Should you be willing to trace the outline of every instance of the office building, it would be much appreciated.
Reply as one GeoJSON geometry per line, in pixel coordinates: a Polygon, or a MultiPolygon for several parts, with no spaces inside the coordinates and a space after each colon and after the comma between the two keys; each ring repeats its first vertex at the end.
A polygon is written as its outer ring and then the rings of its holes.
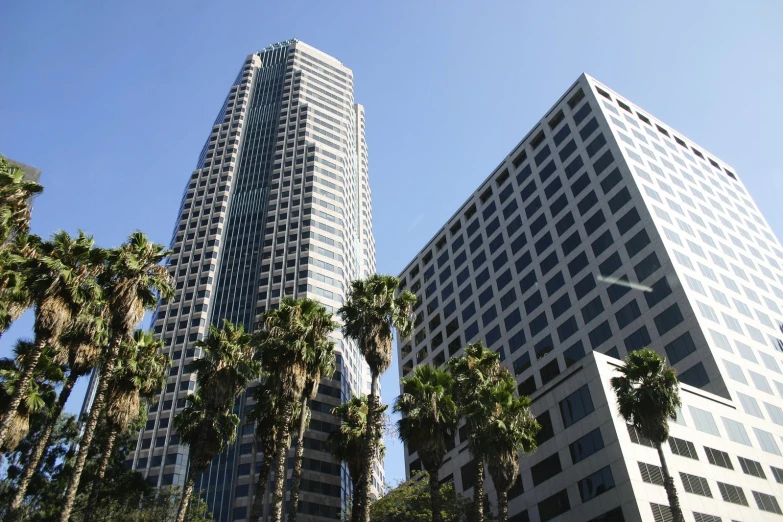
{"type": "MultiPolygon", "coordinates": [[[[349,281],[375,272],[375,258],[364,110],[353,98],[353,74],[340,61],[302,42],[289,39],[246,57],[219,111],[185,189],[175,223],[168,266],[176,286],[176,298],[160,306],[153,319],[154,332],[165,342],[164,353],[170,354],[173,364],[163,396],[150,407],[148,420],[129,463],[156,486],[184,484],[189,452],[171,429],[171,421],[196,387],[196,374],[189,372],[190,363],[201,354],[193,344],[205,335],[210,324],[219,325],[224,318],[253,331],[261,314],[286,296],[315,298],[334,313],[342,305],[349,281]]],[[[337,519],[352,490],[346,467],[333,460],[323,444],[329,432],[337,428],[340,421],[329,413],[332,408],[353,395],[369,392],[369,371],[355,344],[342,338],[339,330],[333,334],[338,354],[338,371],[331,380],[324,380],[312,405],[312,418],[305,440],[300,520],[337,519]]],[[[251,390],[238,401],[236,411],[242,420],[236,441],[226,453],[217,456],[195,486],[202,491],[216,521],[246,520],[262,457],[253,444],[254,425],[243,421],[253,405],[251,390]]],[[[377,464],[375,482],[383,483],[383,470],[377,464]]]]}
{"type": "MultiPolygon", "coordinates": [[[[682,405],[665,451],[687,522],[779,520],[783,498],[783,336],[781,329],[783,298],[783,249],[732,167],[593,78],[582,75],[400,273],[405,287],[417,293],[416,326],[411,340],[400,344],[398,358],[402,377],[421,363],[440,365],[461,354],[465,343],[482,341],[498,354],[517,379],[519,393],[529,396],[542,429],[536,454],[522,459],[521,476],[509,496],[511,521],[671,521],[658,454],[619,418],[609,380],[628,352],[647,346],[663,354],[680,375],[682,405]]],[[[440,472],[462,493],[472,494],[473,465],[462,428],[440,472]]],[[[406,454],[408,471],[421,467],[417,454],[406,454]]],[[[489,476],[486,490],[493,504],[496,498],[489,476]]]]}

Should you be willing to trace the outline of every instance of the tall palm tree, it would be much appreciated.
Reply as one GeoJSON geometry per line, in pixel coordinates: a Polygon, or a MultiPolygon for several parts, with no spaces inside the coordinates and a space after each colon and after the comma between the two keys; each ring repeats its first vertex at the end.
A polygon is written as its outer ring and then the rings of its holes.
{"type": "Polygon", "coordinates": [[[67,522],[70,517],[84,467],[98,421],[104,406],[109,380],[106,376],[112,376],[122,344],[130,340],[133,331],[146,312],[155,309],[159,297],[168,299],[172,297],[174,292],[168,272],[160,263],[169,253],[164,246],[150,242],[145,234],[134,231],[125,243],[108,253],[106,267],[98,276],[108,312],[108,322],[110,333],[108,349],[104,352],[99,369],[101,374],[88,418],[83,431],[60,518],[61,522],[67,522]]]}
{"type": "Polygon", "coordinates": [[[97,298],[101,292],[94,279],[102,268],[104,254],[102,250],[95,248],[93,238],[80,231],[78,236],[74,238],[61,230],[54,234],[51,240],[38,246],[39,254],[26,260],[24,268],[26,283],[33,300],[35,308],[34,330],[35,334],[35,347],[28,353],[24,372],[20,377],[19,384],[3,412],[0,428],[0,446],[4,443],[14,415],[30,383],[38,360],[48,344],[57,350],[60,337],[73,321],[83,304],[97,298]]]}
{"type": "Polygon", "coordinates": [[[0,335],[32,305],[32,298],[25,278],[27,274],[24,269],[26,263],[37,254],[41,241],[37,236],[24,234],[16,234],[12,239],[0,247],[0,335]]]}
{"type": "Polygon", "coordinates": [[[501,370],[500,382],[486,391],[490,396],[489,401],[495,402],[496,406],[487,430],[487,466],[497,493],[498,513],[498,522],[508,522],[508,492],[519,478],[519,453],[529,454],[537,450],[536,435],[541,428],[529,409],[530,400],[527,396],[515,397],[516,382],[504,366],[501,370]]]}
{"type": "Polygon", "coordinates": [[[235,401],[246,389],[250,382],[260,377],[262,373],[261,363],[257,360],[255,347],[251,344],[252,336],[246,333],[241,325],[236,326],[224,319],[222,329],[211,324],[207,338],[196,342],[195,346],[203,349],[203,357],[190,363],[197,376],[197,392],[187,397],[185,409],[174,419],[173,426],[184,444],[190,446],[188,474],[177,516],[177,522],[184,522],[197,476],[204,471],[214,457],[235,439],[239,418],[232,412],[235,401]]]}
{"type": "Polygon", "coordinates": [[[372,465],[376,452],[376,445],[377,434],[380,430],[380,400],[378,389],[380,375],[386,371],[391,364],[392,354],[393,330],[396,329],[399,337],[406,338],[410,336],[413,326],[411,318],[412,308],[417,298],[409,291],[404,291],[396,296],[400,280],[393,276],[375,274],[365,279],[352,281],[345,304],[337,311],[343,322],[342,332],[345,336],[356,341],[370,369],[372,378],[368,407],[368,423],[367,440],[358,490],[362,512],[352,511],[358,515],[358,522],[369,522],[369,494],[372,481],[372,465]]]}
{"type": "Polygon", "coordinates": [[[277,439],[275,443],[275,478],[273,491],[272,522],[281,522],[282,518],[287,451],[290,445],[290,427],[294,405],[301,399],[307,384],[311,354],[308,348],[308,337],[311,333],[305,315],[308,300],[300,299],[284,298],[276,309],[267,310],[262,316],[262,330],[258,332],[257,338],[265,371],[268,375],[272,375],[277,386],[276,394],[280,403],[280,411],[277,427],[277,439]]]}
{"type": "MultiPolygon", "coordinates": [[[[4,453],[14,451],[21,440],[28,434],[30,427],[30,415],[44,411],[54,401],[56,394],[53,387],[64,379],[64,375],[61,367],[53,363],[54,350],[48,346],[37,362],[32,381],[28,387],[22,401],[12,418],[11,427],[4,443],[0,449],[4,453]]],[[[0,405],[4,406],[14,394],[26,369],[28,355],[35,349],[35,345],[32,341],[18,340],[14,348],[14,357],[0,360],[0,405]]]]}
{"type": "MultiPolygon", "coordinates": [[[[248,422],[255,423],[255,434],[256,444],[262,448],[262,463],[259,473],[259,479],[256,485],[249,521],[254,522],[261,520],[268,481],[273,461],[276,453],[277,431],[281,413],[281,402],[278,395],[279,385],[274,381],[272,376],[268,376],[253,390],[253,397],[256,402],[254,409],[248,413],[246,417],[248,422]]],[[[296,417],[298,412],[294,408],[291,421],[296,417]]],[[[289,430],[293,428],[289,423],[289,430]]]]}
{"type": "Polygon", "coordinates": [[[165,384],[170,361],[169,356],[159,353],[163,346],[163,342],[155,339],[152,332],[136,329],[131,342],[126,342],[121,348],[118,361],[110,377],[106,403],[105,420],[108,432],[100,458],[85,517],[86,522],[92,520],[96,503],[117,436],[139,419],[142,400],[149,401],[155,394],[160,392],[165,384]]]}
{"type": "Polygon", "coordinates": [[[432,518],[432,522],[442,522],[439,471],[449,446],[449,438],[453,444],[454,433],[459,419],[457,407],[453,399],[453,379],[449,373],[429,365],[416,366],[411,376],[401,379],[401,395],[397,397],[392,411],[403,414],[397,422],[397,428],[400,439],[407,444],[410,452],[416,451],[429,477],[429,482],[432,518]]]}
{"type": "Polygon", "coordinates": [[[675,370],[667,366],[663,357],[654,351],[647,348],[628,353],[623,365],[616,369],[622,375],[613,377],[610,382],[617,399],[618,411],[628,424],[632,425],[641,435],[651,441],[658,453],[664,478],[664,483],[674,522],[683,522],[683,517],[679,502],[675,484],[670,474],[663,450],[663,444],[667,441],[669,434],[669,420],[677,421],[677,410],[681,405],[678,383],[675,370]]]}
{"type": "Polygon", "coordinates": [[[57,351],[55,359],[56,364],[64,364],[68,369],[68,374],[54,406],[48,416],[45,427],[36,440],[19,480],[17,488],[9,508],[8,516],[11,520],[22,504],[31,481],[49,445],[52,434],[63,410],[78,379],[92,371],[98,361],[102,347],[108,341],[108,332],[101,316],[101,301],[95,301],[84,307],[72,325],[61,338],[62,350],[57,351]]]}
{"type": "Polygon", "coordinates": [[[310,413],[307,404],[308,400],[312,400],[316,397],[321,378],[332,378],[336,368],[336,360],[334,352],[334,342],[328,339],[329,334],[337,328],[338,324],[332,320],[332,316],[319,302],[309,299],[300,299],[302,310],[302,324],[306,330],[305,343],[307,366],[307,373],[305,386],[299,406],[298,436],[295,451],[291,482],[289,522],[296,522],[297,517],[302,470],[302,463],[304,448],[304,434],[309,421],[310,413]]]}
{"type": "Polygon", "coordinates": [[[31,207],[31,198],[43,191],[43,187],[35,181],[25,179],[25,175],[23,170],[9,163],[4,157],[0,156],[0,249],[9,238],[16,234],[26,234],[29,230],[31,207]]]}
{"type": "Polygon", "coordinates": [[[502,372],[498,354],[486,348],[481,342],[467,345],[462,356],[449,360],[448,367],[454,379],[454,396],[458,406],[460,416],[464,418],[468,433],[468,448],[475,464],[474,490],[473,497],[474,521],[484,522],[484,488],[485,462],[487,454],[487,432],[495,405],[488,391],[499,382],[502,372]]]}
{"type": "MultiPolygon", "coordinates": [[[[346,464],[353,484],[351,513],[354,520],[354,513],[359,513],[363,511],[362,499],[358,492],[364,459],[367,434],[369,399],[367,395],[359,397],[353,397],[348,401],[332,409],[331,413],[341,419],[340,428],[328,434],[327,443],[334,458],[346,464]]],[[[382,460],[385,450],[381,433],[379,430],[376,434],[375,446],[377,450],[377,458],[382,460]]],[[[386,407],[382,405],[381,414],[385,411],[386,407]]]]}

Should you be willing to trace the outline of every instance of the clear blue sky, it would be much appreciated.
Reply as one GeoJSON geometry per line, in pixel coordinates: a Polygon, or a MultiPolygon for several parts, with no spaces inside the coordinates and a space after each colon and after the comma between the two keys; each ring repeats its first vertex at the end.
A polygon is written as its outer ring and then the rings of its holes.
{"type": "MultiPolygon", "coordinates": [[[[161,243],[168,243],[182,191],[220,105],[245,56],[273,42],[295,37],[336,56],[355,72],[356,100],[366,106],[379,271],[397,274],[521,138],[582,72],[588,72],[735,167],[779,237],[783,233],[781,137],[783,114],[780,92],[783,81],[783,1],[629,1],[336,2],[262,1],[72,2],[31,0],[26,2],[2,2],[0,41],[0,153],[41,168],[46,191],[36,202],[32,231],[47,236],[58,229],[90,231],[105,246],[117,245],[130,232],[139,228],[161,243]]],[[[389,440],[386,465],[391,482],[404,476],[401,445],[389,440]]],[[[25,317],[0,340],[0,354],[7,355],[12,339],[30,332],[30,317],[25,317]]],[[[384,401],[391,402],[398,391],[396,364],[384,378],[384,401]]]]}

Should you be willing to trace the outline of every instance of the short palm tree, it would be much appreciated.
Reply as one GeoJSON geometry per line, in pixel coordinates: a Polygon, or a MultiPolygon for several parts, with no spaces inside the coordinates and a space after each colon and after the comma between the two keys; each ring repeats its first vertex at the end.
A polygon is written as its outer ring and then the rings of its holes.
{"type": "Polygon", "coordinates": [[[251,342],[252,336],[246,333],[241,325],[236,326],[224,319],[222,329],[211,325],[206,339],[198,341],[195,345],[203,350],[203,357],[191,363],[191,369],[197,374],[197,392],[187,397],[185,409],[174,419],[173,426],[184,444],[190,446],[189,469],[176,521],[184,522],[197,476],[204,471],[214,457],[235,439],[239,418],[232,412],[235,401],[246,390],[249,383],[262,375],[261,363],[256,359],[256,351],[251,342]]]}
{"type": "Polygon", "coordinates": [[[34,324],[35,340],[34,348],[28,353],[24,372],[20,377],[19,383],[5,408],[0,423],[0,445],[4,444],[14,415],[31,382],[38,360],[47,345],[55,349],[59,348],[59,339],[74,320],[83,304],[99,297],[100,291],[94,279],[102,268],[103,251],[94,247],[94,239],[82,232],[74,238],[62,231],[54,234],[51,240],[37,246],[38,254],[26,260],[23,268],[26,284],[35,306],[35,320],[34,324]]]}
{"type": "Polygon", "coordinates": [[[118,361],[110,378],[106,403],[105,420],[108,432],[100,458],[85,519],[87,521],[92,520],[94,510],[103,480],[116,439],[126,428],[139,419],[142,400],[148,401],[156,394],[160,392],[165,384],[170,361],[169,356],[160,353],[164,342],[155,339],[151,331],[136,330],[133,334],[133,340],[122,345],[118,361]]]}
{"type": "Polygon", "coordinates": [[[491,396],[490,400],[496,403],[495,411],[487,430],[487,466],[497,493],[498,522],[508,522],[508,492],[519,478],[519,453],[530,454],[536,450],[536,434],[540,430],[540,426],[529,409],[530,400],[527,396],[515,397],[516,382],[506,368],[502,368],[500,382],[488,390],[491,396]]]}
{"type": "Polygon", "coordinates": [[[19,509],[25,497],[31,481],[49,445],[52,434],[63,410],[78,379],[91,372],[98,362],[102,347],[106,344],[108,337],[105,323],[101,317],[102,305],[100,301],[94,301],[82,309],[75,321],[61,338],[62,349],[56,352],[55,362],[66,366],[69,371],[56,402],[48,416],[45,427],[37,438],[20,477],[17,488],[9,508],[9,519],[19,509]]]}
{"type": "Polygon", "coordinates": [[[312,354],[308,346],[308,340],[312,333],[307,313],[313,300],[284,298],[276,309],[267,310],[261,317],[262,329],[256,334],[265,371],[273,380],[277,387],[275,394],[280,402],[280,410],[277,427],[277,439],[275,443],[275,478],[273,491],[272,522],[281,522],[283,510],[284,488],[286,473],[285,463],[290,441],[290,428],[294,406],[302,397],[305,392],[311,368],[312,354]]]}
{"type": "MultiPolygon", "coordinates": [[[[14,451],[21,440],[28,434],[30,427],[30,416],[46,410],[54,402],[56,395],[53,387],[64,379],[64,373],[61,367],[53,363],[54,350],[48,347],[37,361],[37,365],[33,374],[33,378],[19,406],[12,417],[11,426],[5,441],[0,450],[5,453],[14,451]]],[[[22,377],[25,373],[28,355],[35,349],[35,345],[32,341],[18,340],[14,348],[14,357],[0,360],[0,406],[5,406],[13,395],[20,383],[22,377]]]]}
{"type": "Polygon", "coordinates": [[[9,163],[4,157],[0,156],[0,248],[11,237],[16,234],[26,234],[29,230],[32,197],[42,192],[44,187],[34,181],[26,179],[23,170],[9,163]]]}
{"type": "MultiPolygon", "coordinates": [[[[327,439],[327,444],[335,459],[346,463],[353,486],[352,495],[352,520],[354,513],[363,511],[362,499],[358,493],[364,460],[365,453],[364,448],[367,438],[367,419],[369,404],[368,396],[353,397],[348,401],[332,409],[332,414],[340,418],[341,422],[339,429],[330,433],[327,439]]],[[[385,450],[381,433],[377,431],[375,444],[378,458],[382,460],[385,450]]],[[[381,415],[385,410],[385,405],[381,409],[381,415]]]]}
{"type": "Polygon", "coordinates": [[[453,445],[454,434],[459,418],[457,407],[453,399],[453,379],[449,373],[429,365],[416,366],[411,375],[401,380],[401,395],[397,397],[392,411],[403,414],[397,422],[397,427],[400,438],[408,447],[409,452],[417,452],[424,468],[429,476],[432,522],[442,522],[439,469],[449,448],[449,439],[453,445]]]}
{"type": "Polygon", "coordinates": [[[304,450],[304,437],[310,414],[307,404],[308,400],[312,400],[316,397],[321,378],[332,378],[336,368],[336,359],[334,351],[334,342],[327,337],[337,328],[338,324],[332,320],[332,316],[319,302],[309,299],[299,299],[302,310],[302,324],[306,330],[305,345],[307,352],[307,373],[305,385],[299,405],[298,437],[294,455],[294,463],[292,473],[290,499],[289,522],[296,522],[298,510],[299,494],[302,472],[302,462],[304,450]]]}
{"type": "Polygon", "coordinates": [[[109,381],[107,377],[113,374],[122,344],[131,340],[132,333],[147,311],[154,310],[159,298],[171,298],[174,292],[169,275],[165,267],[160,264],[169,253],[164,246],[150,242],[145,234],[135,231],[123,244],[108,253],[105,269],[98,276],[108,313],[108,323],[110,334],[108,347],[102,356],[99,370],[101,374],[80,442],[60,518],[61,522],[68,522],[71,514],[82,474],[98,421],[104,407],[109,381]]]}
{"type": "Polygon", "coordinates": [[[678,383],[675,370],[667,366],[663,357],[654,351],[647,348],[628,353],[623,365],[616,369],[622,375],[611,378],[611,385],[616,395],[619,414],[644,437],[651,441],[658,452],[663,472],[665,486],[674,522],[682,522],[683,518],[675,485],[668,468],[663,450],[663,444],[667,441],[669,434],[668,420],[677,420],[677,408],[681,406],[678,383]]]}
{"type": "Polygon", "coordinates": [[[369,494],[372,481],[372,464],[376,454],[375,442],[380,431],[380,399],[378,391],[380,375],[386,371],[391,364],[392,354],[393,332],[396,328],[399,338],[406,338],[410,336],[413,326],[411,315],[416,296],[408,290],[396,295],[400,283],[399,279],[393,276],[375,274],[365,279],[352,281],[345,303],[337,312],[343,321],[342,334],[356,342],[370,369],[372,379],[368,407],[368,421],[367,442],[364,448],[365,453],[357,491],[362,511],[353,510],[354,520],[361,522],[369,522],[369,494]]]}
{"type": "Polygon", "coordinates": [[[498,354],[486,348],[480,343],[466,345],[463,356],[449,360],[448,368],[454,379],[454,397],[457,403],[460,416],[465,420],[468,433],[468,448],[475,464],[474,490],[473,497],[474,521],[479,522],[484,521],[484,488],[485,462],[487,454],[487,431],[496,405],[487,391],[499,382],[502,372],[498,354]]]}

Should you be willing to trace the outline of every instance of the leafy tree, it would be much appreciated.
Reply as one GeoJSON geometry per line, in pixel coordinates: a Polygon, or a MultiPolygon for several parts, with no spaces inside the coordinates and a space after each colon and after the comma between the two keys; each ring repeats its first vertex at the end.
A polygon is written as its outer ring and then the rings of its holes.
{"type": "Polygon", "coordinates": [[[32,305],[32,297],[25,278],[31,274],[25,270],[25,264],[38,254],[37,250],[41,240],[36,236],[24,234],[17,234],[9,241],[4,244],[0,244],[0,335],[32,305]]]}
{"type": "Polygon", "coordinates": [[[412,452],[417,452],[429,479],[432,518],[432,522],[443,522],[440,503],[440,481],[439,472],[444,457],[453,443],[454,434],[459,418],[457,407],[453,399],[453,379],[449,373],[429,365],[422,365],[415,368],[412,375],[401,380],[401,395],[397,397],[394,406],[394,412],[403,414],[397,423],[398,434],[412,452]]]}
{"type": "MultiPolygon", "coordinates": [[[[8,435],[3,445],[0,449],[5,453],[14,451],[20,442],[29,432],[31,415],[41,412],[54,402],[56,395],[54,388],[63,378],[63,373],[61,368],[52,362],[54,351],[51,347],[47,347],[39,359],[32,379],[23,398],[12,419],[8,435]]],[[[25,371],[29,354],[35,349],[35,343],[24,340],[18,340],[14,348],[14,357],[0,360],[0,407],[5,407],[16,390],[25,371]]]]}
{"type": "Polygon", "coordinates": [[[38,361],[47,345],[57,349],[59,338],[72,323],[82,305],[99,296],[99,289],[95,282],[95,277],[102,267],[103,251],[94,247],[94,240],[82,232],[74,238],[62,231],[54,234],[51,241],[38,245],[38,254],[25,261],[24,268],[26,284],[35,306],[35,319],[34,324],[35,344],[26,357],[24,372],[19,377],[19,383],[3,411],[0,427],[0,445],[4,444],[17,410],[31,383],[38,361]]]}
{"type": "Polygon", "coordinates": [[[677,408],[681,406],[678,383],[675,370],[667,366],[663,357],[654,351],[647,348],[628,353],[623,365],[616,369],[622,375],[611,378],[611,385],[616,395],[619,414],[644,437],[651,441],[658,452],[662,467],[665,488],[674,522],[683,522],[683,517],[679,502],[675,484],[670,474],[663,450],[663,444],[667,441],[669,434],[669,420],[677,421],[677,408]]]}
{"type": "Polygon", "coordinates": [[[473,520],[483,522],[485,518],[484,509],[484,478],[488,444],[488,431],[495,406],[490,390],[499,383],[502,372],[498,354],[489,350],[480,343],[466,345],[463,356],[449,360],[448,367],[454,379],[454,396],[457,403],[460,415],[465,421],[468,433],[468,449],[475,463],[474,496],[472,505],[475,510],[473,520]]]}
{"type": "Polygon", "coordinates": [[[9,507],[9,517],[13,517],[15,511],[21,506],[40,463],[46,452],[56,425],[75,384],[79,378],[89,373],[97,363],[102,346],[106,341],[108,332],[100,315],[100,301],[89,304],[83,308],[76,320],[60,340],[63,349],[56,352],[55,361],[60,364],[64,363],[68,369],[68,374],[55,404],[45,417],[45,424],[41,426],[18,482],[17,489],[9,507]]]}
{"type": "MultiPolygon", "coordinates": [[[[429,476],[425,473],[415,475],[409,479],[388,490],[385,495],[370,504],[370,522],[430,522],[433,518],[429,476]]],[[[457,493],[452,483],[447,483],[439,486],[439,495],[441,499],[440,519],[444,522],[468,522],[471,508],[469,499],[457,493]]]]}
{"type": "Polygon", "coordinates": [[[236,399],[246,390],[248,383],[260,377],[262,370],[260,362],[255,359],[255,348],[251,345],[252,335],[245,333],[243,328],[224,319],[222,329],[211,325],[207,338],[196,343],[203,351],[203,357],[191,363],[191,369],[197,373],[197,392],[186,398],[186,408],[174,418],[173,427],[180,436],[182,443],[190,446],[188,474],[176,520],[184,522],[197,476],[205,470],[211,460],[235,439],[239,419],[232,411],[236,399]]]}
{"type": "Polygon", "coordinates": [[[80,442],[72,476],[66,492],[64,503],[60,518],[61,522],[68,522],[78,489],[82,473],[98,421],[104,407],[109,381],[107,377],[113,374],[122,344],[130,340],[132,333],[146,311],[153,310],[158,302],[158,297],[171,298],[174,292],[168,272],[160,263],[169,254],[164,246],[150,242],[145,234],[135,231],[124,244],[108,253],[106,267],[99,275],[98,279],[102,288],[106,306],[109,313],[108,322],[111,334],[108,348],[103,355],[100,367],[101,374],[92,405],[80,442]]]}
{"type": "Polygon", "coordinates": [[[170,361],[169,356],[159,353],[163,346],[162,341],[155,339],[152,332],[136,330],[133,335],[133,340],[124,344],[120,351],[120,356],[112,374],[109,378],[109,384],[105,416],[107,434],[103,445],[88,507],[85,519],[91,521],[98,498],[102,491],[102,484],[116,438],[120,434],[136,421],[142,418],[146,420],[146,410],[141,400],[148,401],[156,394],[160,392],[165,384],[170,361]]]}
{"type": "Polygon", "coordinates": [[[305,343],[307,366],[306,382],[299,406],[299,418],[297,440],[295,451],[291,482],[289,522],[296,522],[302,471],[302,462],[304,450],[304,437],[310,414],[307,404],[308,400],[312,400],[316,397],[321,378],[331,378],[335,372],[336,362],[334,351],[334,342],[328,339],[329,334],[337,328],[337,323],[333,321],[332,316],[323,306],[316,301],[309,299],[300,299],[302,311],[302,322],[306,332],[305,343]]]}
{"type": "Polygon", "coordinates": [[[536,435],[541,428],[529,409],[530,400],[527,396],[515,397],[516,381],[504,366],[501,370],[500,382],[495,386],[486,390],[492,397],[488,400],[496,403],[495,412],[487,428],[487,466],[497,493],[498,517],[499,522],[508,522],[508,492],[519,478],[519,453],[529,454],[537,450],[536,435]]]}
{"type": "MultiPolygon", "coordinates": [[[[363,510],[362,499],[358,493],[364,458],[367,433],[368,396],[353,397],[348,401],[332,409],[331,413],[342,420],[339,429],[330,433],[327,439],[327,445],[335,459],[346,463],[353,486],[352,495],[353,508],[352,513],[363,510]]],[[[376,457],[382,460],[385,449],[383,444],[381,431],[376,431],[376,457]]],[[[386,407],[382,405],[381,414],[385,411],[386,407]]]]}
{"type": "Polygon", "coordinates": [[[413,327],[411,317],[413,304],[417,301],[415,295],[409,291],[404,291],[396,296],[400,281],[393,276],[375,274],[365,279],[352,281],[345,303],[337,312],[343,320],[343,335],[356,341],[370,369],[372,378],[368,407],[368,422],[367,439],[364,449],[364,459],[359,480],[358,503],[363,509],[353,509],[354,520],[358,522],[367,522],[369,518],[369,495],[372,478],[372,466],[376,450],[377,433],[381,428],[380,398],[378,393],[379,377],[391,365],[393,332],[395,328],[401,338],[409,337],[413,327]]]}
{"type": "Polygon", "coordinates": [[[8,162],[6,158],[0,156],[0,248],[10,238],[17,234],[26,234],[29,230],[32,197],[43,191],[43,187],[35,181],[25,179],[23,170],[8,162]]]}

